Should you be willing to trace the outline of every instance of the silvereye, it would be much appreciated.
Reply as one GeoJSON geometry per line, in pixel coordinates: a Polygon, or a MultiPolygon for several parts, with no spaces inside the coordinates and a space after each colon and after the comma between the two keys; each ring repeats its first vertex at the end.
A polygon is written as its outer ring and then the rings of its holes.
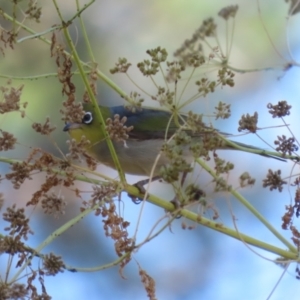
{"type": "MultiPolygon", "coordinates": [[[[115,150],[124,173],[145,176],[150,176],[155,161],[167,138],[171,137],[179,128],[177,123],[172,117],[171,113],[156,109],[143,108],[139,111],[133,112],[127,109],[123,106],[115,106],[111,107],[99,106],[104,119],[105,120],[109,118],[114,119],[115,114],[119,114],[121,120],[124,116],[128,119],[125,124],[128,127],[133,126],[133,128],[128,134],[128,139],[121,141],[113,141],[115,150]]],[[[94,117],[95,108],[91,103],[83,105],[85,113],[81,123],[67,123],[63,130],[69,132],[70,136],[78,142],[80,141],[82,136],[85,136],[91,143],[87,149],[87,153],[103,164],[115,169],[115,166],[106,142],[102,133],[99,127],[99,123],[94,117]]],[[[241,151],[253,150],[257,150],[256,154],[281,160],[284,160],[277,157],[265,154],[263,149],[237,142],[230,141],[233,145],[223,142],[217,149],[236,149],[234,145],[245,148],[241,151]]],[[[192,139],[192,143],[197,143],[201,146],[203,136],[216,132],[207,127],[207,131],[200,133],[189,130],[185,130],[192,139]]],[[[153,173],[154,176],[158,176],[160,171],[161,167],[167,165],[169,161],[166,155],[162,152],[153,173]]],[[[191,163],[194,159],[194,155],[190,148],[191,144],[182,145],[183,155],[187,163],[191,163]]],[[[181,119],[186,120],[185,115],[181,119]]],[[[221,133],[225,136],[229,135],[221,133]]]]}

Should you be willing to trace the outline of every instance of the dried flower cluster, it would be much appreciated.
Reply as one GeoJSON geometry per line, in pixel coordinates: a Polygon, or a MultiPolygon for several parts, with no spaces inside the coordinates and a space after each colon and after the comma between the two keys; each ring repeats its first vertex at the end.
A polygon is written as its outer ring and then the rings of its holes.
{"type": "Polygon", "coordinates": [[[154,75],[159,72],[159,67],[162,62],[166,61],[168,54],[166,50],[161,48],[162,47],[157,47],[156,49],[148,50],[145,52],[151,57],[151,61],[149,60],[144,60],[144,61],[137,64],[137,66],[142,74],[145,76],[149,76],[154,75]]]}
{"type": "Polygon", "coordinates": [[[117,63],[115,64],[116,66],[114,68],[110,69],[110,73],[112,74],[119,73],[126,73],[131,65],[131,63],[128,63],[126,58],[119,58],[117,63]]]}
{"type": "Polygon", "coordinates": [[[226,162],[225,160],[221,159],[216,156],[214,157],[215,163],[215,170],[217,175],[223,174],[227,174],[232,170],[234,169],[234,165],[230,162],[226,162]]]}
{"type": "Polygon", "coordinates": [[[156,95],[157,96],[153,96],[152,99],[159,102],[161,106],[173,105],[174,101],[175,92],[174,91],[170,91],[163,87],[158,87],[158,91],[156,95]]]}
{"type": "Polygon", "coordinates": [[[64,196],[59,196],[54,193],[50,193],[52,194],[44,194],[42,199],[41,204],[45,214],[50,214],[55,216],[53,217],[58,217],[59,214],[65,214],[66,201],[64,196]]]}
{"type": "Polygon", "coordinates": [[[52,127],[51,128],[50,119],[51,118],[47,117],[45,122],[44,124],[38,123],[34,123],[32,124],[32,128],[37,132],[43,135],[48,135],[56,129],[56,126],[52,127]]]}
{"type": "MultiPolygon", "coordinates": [[[[26,108],[28,103],[27,102],[23,103],[19,102],[21,101],[21,97],[24,86],[25,85],[21,85],[19,88],[11,87],[6,87],[0,86],[0,91],[2,92],[3,98],[1,102],[0,100],[0,114],[1,114],[13,111],[20,111],[20,107],[26,108]]],[[[24,116],[24,112],[21,111],[21,115],[24,116]]]]}
{"type": "Polygon", "coordinates": [[[24,208],[16,209],[16,204],[14,204],[11,208],[9,207],[7,208],[7,212],[3,213],[3,220],[10,223],[10,226],[6,227],[4,230],[9,231],[9,235],[16,236],[18,236],[26,240],[28,239],[28,233],[33,234],[29,226],[29,219],[25,217],[24,211],[25,212],[24,208]]]}
{"type": "Polygon", "coordinates": [[[0,33],[0,40],[4,45],[4,47],[1,46],[0,49],[1,53],[3,56],[5,55],[4,48],[11,47],[9,48],[14,49],[14,44],[16,43],[16,39],[18,35],[14,29],[10,29],[12,30],[1,30],[0,33]]]}
{"type": "Polygon", "coordinates": [[[121,120],[120,117],[117,113],[115,116],[114,114],[114,119],[108,118],[106,121],[106,127],[105,127],[111,139],[116,141],[118,142],[120,141],[125,143],[126,145],[126,141],[129,137],[128,133],[133,130],[133,126],[131,126],[127,127],[125,124],[128,118],[124,116],[121,120]]]}
{"type": "Polygon", "coordinates": [[[129,96],[130,97],[125,97],[129,104],[125,104],[124,107],[129,111],[133,113],[134,113],[137,111],[141,111],[142,109],[142,105],[144,101],[144,100],[139,93],[135,92],[131,92],[129,96]]]}
{"type": "Polygon", "coordinates": [[[45,255],[43,261],[43,266],[45,274],[53,276],[60,272],[63,272],[65,265],[62,260],[60,256],[57,256],[52,253],[45,255]]]}
{"type": "Polygon", "coordinates": [[[251,177],[249,173],[247,172],[243,172],[245,173],[241,174],[239,178],[240,182],[240,187],[245,187],[250,185],[250,186],[254,185],[256,180],[254,179],[256,178],[251,177]]]}
{"type": "Polygon", "coordinates": [[[286,181],[282,180],[281,175],[281,170],[273,171],[269,169],[268,172],[266,179],[263,180],[263,187],[269,187],[271,191],[275,189],[278,189],[280,193],[283,189],[283,185],[288,183],[286,181]]]}
{"type": "Polygon", "coordinates": [[[0,134],[1,132],[2,138],[0,135],[0,151],[6,151],[14,149],[15,144],[17,141],[17,139],[11,133],[4,131],[0,129],[0,134]]]}
{"type": "Polygon", "coordinates": [[[82,158],[84,158],[87,164],[90,169],[95,170],[95,169],[97,165],[97,161],[89,155],[86,153],[86,149],[90,146],[90,141],[85,138],[87,137],[83,136],[82,136],[80,141],[78,144],[74,139],[66,141],[69,147],[69,153],[65,155],[68,159],[82,161],[82,158]]]}
{"type": "Polygon", "coordinates": [[[299,219],[300,213],[300,179],[298,176],[295,180],[293,185],[296,186],[295,196],[294,199],[294,203],[289,205],[286,205],[285,210],[286,208],[286,211],[282,218],[282,228],[285,230],[290,230],[292,234],[292,239],[298,250],[300,247],[300,234],[295,225],[294,226],[294,221],[295,217],[299,219]]]}
{"type": "Polygon", "coordinates": [[[250,116],[250,114],[242,115],[240,122],[239,120],[239,124],[238,131],[240,132],[244,130],[248,130],[250,132],[254,133],[257,131],[258,127],[257,126],[258,118],[258,114],[256,111],[253,116],[250,116]]]}
{"type": "Polygon", "coordinates": [[[215,116],[216,120],[221,119],[228,119],[231,115],[231,105],[226,103],[220,102],[219,101],[218,106],[215,107],[216,111],[215,116]]]}
{"type": "Polygon", "coordinates": [[[228,20],[230,18],[235,18],[238,8],[238,5],[232,5],[228,6],[220,10],[220,13],[219,11],[218,15],[226,20],[228,20]]]}
{"type": "Polygon", "coordinates": [[[54,187],[62,185],[68,187],[74,184],[74,175],[68,164],[66,166],[64,161],[59,160],[50,154],[46,153],[39,149],[34,149],[29,156],[28,160],[21,163],[14,163],[11,168],[12,172],[6,174],[6,179],[10,180],[17,190],[26,180],[31,180],[34,172],[41,171],[47,172],[44,183],[40,185],[40,189],[33,193],[32,197],[26,204],[27,206],[32,205],[34,206],[38,204],[41,199],[43,199],[43,207],[46,213],[53,213],[54,215],[63,214],[64,203],[62,200],[61,205],[52,201],[47,201],[47,205],[45,202],[50,197],[53,201],[56,196],[49,194],[48,196],[49,191],[54,187]],[[66,173],[66,177],[60,176],[55,172],[55,167],[58,170],[64,170],[66,173]]]}
{"type": "Polygon", "coordinates": [[[296,151],[298,150],[298,146],[295,143],[295,138],[293,137],[291,137],[287,139],[285,135],[280,136],[282,137],[278,136],[278,140],[274,141],[274,144],[277,145],[276,150],[277,151],[283,153],[283,157],[284,156],[287,154],[291,155],[296,151]]]}
{"type": "Polygon", "coordinates": [[[35,20],[35,22],[40,23],[40,18],[42,14],[42,8],[37,6],[37,3],[34,1],[28,1],[28,7],[26,11],[25,12],[27,18],[31,20],[35,20]]]}
{"type": "MultiPolygon", "coordinates": [[[[100,206],[106,203],[108,203],[112,201],[113,197],[117,196],[118,192],[118,186],[114,183],[104,183],[100,185],[93,185],[92,187],[93,191],[92,193],[89,201],[84,201],[80,211],[82,211],[88,208],[92,208],[99,205],[100,206]]],[[[96,211],[96,215],[99,215],[101,212],[101,210],[97,208],[96,211]]]]}
{"type": "MultiPolygon", "coordinates": [[[[28,299],[29,293],[29,292],[26,287],[25,284],[14,283],[14,284],[9,285],[3,282],[1,282],[0,285],[0,291],[1,299],[5,300],[8,299],[16,300],[18,299],[23,300],[28,299]]],[[[45,299],[47,298],[42,298],[45,299]]]]}
{"type": "Polygon", "coordinates": [[[25,182],[26,179],[32,179],[31,174],[35,167],[25,162],[20,162],[22,163],[17,162],[15,163],[13,163],[11,168],[12,170],[12,172],[6,174],[6,179],[10,180],[12,183],[15,189],[19,189],[21,185],[25,182]]]}
{"type": "Polygon", "coordinates": [[[194,134],[200,133],[199,134],[207,132],[207,133],[211,134],[213,130],[214,129],[209,129],[203,121],[203,116],[200,114],[195,114],[191,111],[189,111],[187,116],[186,120],[185,120],[188,127],[193,133],[194,134]]]}
{"type": "Polygon", "coordinates": [[[204,129],[201,135],[201,141],[195,142],[193,142],[190,146],[190,151],[194,154],[192,155],[196,158],[200,157],[206,160],[210,160],[210,155],[209,155],[212,151],[216,156],[215,150],[220,149],[224,146],[224,144],[223,140],[219,137],[217,132],[214,130],[208,129],[204,129]]]}
{"type": "MultiPolygon", "coordinates": [[[[73,72],[72,68],[73,64],[71,56],[65,51],[64,47],[57,42],[56,34],[54,32],[51,40],[51,56],[55,58],[57,69],[58,78],[62,86],[62,94],[68,96],[67,100],[63,101],[63,105],[64,109],[59,110],[63,116],[62,120],[66,122],[70,121],[73,122],[80,123],[84,115],[84,112],[81,103],[76,103],[76,95],[75,97],[76,88],[75,84],[72,82],[73,72]]],[[[95,76],[93,70],[90,74],[90,78],[93,78],[90,83],[93,89],[94,85],[93,81],[95,76]]],[[[88,98],[85,94],[84,99],[88,98]]]]}
{"type": "Polygon", "coordinates": [[[169,62],[170,61],[166,62],[167,68],[167,73],[166,80],[169,82],[176,82],[181,79],[181,75],[184,70],[185,72],[185,63],[181,61],[173,61],[169,62]]]}
{"type": "Polygon", "coordinates": [[[214,81],[210,81],[206,78],[202,78],[201,80],[195,81],[197,82],[195,84],[199,87],[198,90],[199,93],[203,94],[204,98],[207,94],[214,92],[216,87],[216,82],[214,81]]]}
{"type": "Polygon", "coordinates": [[[36,255],[43,258],[43,268],[38,271],[31,270],[31,275],[27,277],[27,284],[19,284],[13,283],[9,284],[3,281],[0,283],[0,295],[1,299],[24,299],[28,297],[31,299],[52,299],[47,293],[44,284],[44,275],[54,275],[60,272],[62,272],[65,266],[60,257],[52,254],[43,256],[37,255],[33,249],[31,249],[24,244],[24,240],[28,240],[28,234],[33,234],[33,232],[30,228],[29,223],[29,219],[25,217],[25,212],[24,208],[17,209],[15,203],[3,213],[3,220],[9,223],[9,225],[3,229],[8,232],[8,235],[0,238],[0,254],[7,253],[12,257],[16,256],[19,258],[15,268],[19,268],[32,259],[32,255],[36,255]],[[42,287],[42,295],[39,295],[36,287],[33,283],[37,276],[39,275],[38,280],[42,287]]]}
{"type": "Polygon", "coordinates": [[[231,87],[235,86],[234,85],[234,79],[233,79],[235,75],[232,71],[224,67],[222,69],[218,70],[218,78],[217,83],[221,83],[221,86],[225,86],[227,85],[231,87]]]}
{"type": "Polygon", "coordinates": [[[151,300],[157,300],[156,295],[155,282],[152,277],[147,274],[147,272],[139,267],[139,274],[141,278],[141,280],[144,286],[147,293],[148,298],[151,300]]]}
{"type": "MultiPolygon", "coordinates": [[[[47,194],[52,188],[61,184],[65,181],[56,174],[50,174],[48,175],[47,175],[44,183],[42,184],[41,185],[40,189],[35,192],[29,202],[27,202],[27,206],[31,205],[35,206],[36,205],[40,202],[41,199],[49,197],[47,195],[47,194]]],[[[49,213],[50,209],[49,210],[50,203],[50,201],[47,206],[48,209],[44,211],[46,212],[44,213],[49,213]]],[[[56,210],[54,207],[53,210],[56,210]]],[[[63,212],[60,213],[63,214],[63,212]]]]}
{"type": "Polygon", "coordinates": [[[190,144],[191,137],[187,135],[184,131],[180,131],[174,135],[174,139],[169,142],[164,144],[161,150],[164,154],[169,160],[169,164],[162,167],[160,171],[160,175],[166,182],[171,183],[178,180],[180,173],[186,173],[192,171],[191,165],[187,162],[183,156],[183,152],[185,147],[190,144]]]}
{"type": "MultiPolygon", "coordinates": [[[[131,253],[134,248],[134,241],[130,238],[126,228],[131,224],[129,222],[124,220],[117,211],[117,207],[113,201],[113,197],[119,193],[119,189],[117,185],[113,183],[105,183],[101,185],[93,186],[93,192],[89,201],[84,201],[81,210],[83,211],[86,209],[91,208],[95,209],[95,215],[102,217],[103,226],[106,236],[112,238],[114,241],[115,250],[118,256],[121,256],[127,253],[131,253]]],[[[121,263],[120,268],[122,269],[130,260],[130,256],[127,256],[121,263]]]]}
{"type": "Polygon", "coordinates": [[[287,101],[279,101],[277,105],[272,105],[270,102],[267,106],[268,110],[269,108],[269,113],[271,114],[273,118],[279,117],[283,117],[288,115],[290,114],[290,110],[292,106],[290,105],[288,105],[287,101]]]}
{"type": "Polygon", "coordinates": [[[82,123],[81,122],[84,116],[84,112],[83,108],[82,103],[79,103],[75,102],[75,97],[71,96],[69,96],[67,100],[62,103],[62,104],[65,109],[61,109],[60,112],[63,116],[62,120],[66,122],[82,123]]]}
{"type": "MultiPolygon", "coordinates": [[[[104,227],[105,235],[111,238],[115,241],[115,250],[118,256],[121,256],[126,253],[131,253],[134,248],[134,241],[130,238],[126,228],[131,224],[122,218],[117,211],[117,208],[114,202],[112,201],[106,202],[102,207],[101,205],[100,214],[103,218],[102,222],[104,227]]],[[[125,261],[122,262],[123,266],[129,262],[130,258],[128,256],[125,261]]]]}
{"type": "Polygon", "coordinates": [[[68,55],[65,51],[64,47],[56,43],[56,37],[54,33],[53,32],[52,39],[51,52],[51,56],[56,58],[57,71],[59,80],[62,84],[62,94],[65,95],[69,96],[73,96],[76,90],[76,88],[74,84],[71,80],[73,75],[72,69],[73,63],[70,55],[68,55]]]}
{"type": "MultiPolygon", "coordinates": [[[[97,78],[98,80],[97,71],[97,66],[98,65],[94,64],[94,68],[90,70],[89,79],[89,86],[91,90],[92,94],[96,96],[97,94],[97,78]]],[[[83,103],[90,103],[91,101],[90,96],[87,90],[86,90],[83,96],[83,103]]]]}

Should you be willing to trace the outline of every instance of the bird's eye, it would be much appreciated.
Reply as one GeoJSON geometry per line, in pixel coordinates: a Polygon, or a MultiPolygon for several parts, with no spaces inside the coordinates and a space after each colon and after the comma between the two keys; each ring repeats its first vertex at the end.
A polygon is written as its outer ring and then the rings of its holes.
{"type": "Polygon", "coordinates": [[[82,123],[86,124],[90,124],[93,120],[93,117],[91,112],[85,112],[85,114],[82,120],[82,123]]]}

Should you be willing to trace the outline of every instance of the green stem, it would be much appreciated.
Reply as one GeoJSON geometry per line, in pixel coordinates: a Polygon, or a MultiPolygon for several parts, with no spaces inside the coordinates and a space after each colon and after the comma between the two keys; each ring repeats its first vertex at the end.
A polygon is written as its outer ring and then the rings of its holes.
{"type": "MultiPolygon", "coordinates": [[[[227,185],[226,187],[228,191],[229,192],[239,201],[252,213],[273,233],[276,237],[294,253],[298,253],[298,250],[281,235],[264,217],[238,192],[227,185]]],[[[218,176],[216,174],[211,168],[200,159],[196,159],[196,162],[203,168],[218,182],[221,178],[218,176]]]]}
{"type": "MultiPolygon", "coordinates": [[[[93,53],[92,48],[90,44],[86,30],[81,14],[78,14],[78,16],[81,26],[81,28],[85,42],[86,45],[88,50],[89,56],[91,59],[91,61],[95,63],[95,58],[93,53]]],[[[76,0],[76,5],[78,13],[80,10],[79,0],[76,0]]],[[[95,1],[96,0],[92,0],[91,3],[95,1]]]]}
{"type": "Polygon", "coordinates": [[[108,133],[105,127],[105,121],[99,108],[98,103],[92,90],[87,77],[83,68],[82,64],[80,60],[74,44],[67,28],[64,28],[63,31],[68,44],[71,49],[73,56],[73,58],[78,68],[80,74],[84,83],[86,89],[88,93],[89,97],[95,108],[95,118],[99,120],[100,126],[99,130],[101,130],[107,143],[109,149],[116,168],[119,174],[121,182],[124,184],[126,183],[126,180],[124,172],[121,166],[117,155],[112,142],[108,133]]]}
{"type": "MultiPolygon", "coordinates": [[[[298,252],[296,248],[292,246],[290,252],[256,239],[223,225],[219,223],[214,222],[209,219],[203,217],[186,209],[181,209],[180,212],[174,209],[174,205],[168,201],[164,200],[153,195],[149,194],[147,200],[148,202],[160,207],[170,212],[174,212],[176,215],[179,213],[186,218],[190,220],[212,229],[216,231],[221,232],[231,237],[244,242],[248,244],[273,253],[283,257],[287,259],[298,260],[298,252]]],[[[51,236],[53,239],[58,233],[60,234],[64,231],[70,227],[67,226],[74,224],[83,217],[82,213],[70,221],[54,232],[51,236]]],[[[126,191],[131,195],[138,197],[143,198],[143,194],[134,186],[130,185],[126,185],[126,191]]],[[[75,178],[78,180],[90,183],[97,184],[102,184],[99,180],[77,175],[75,178]]],[[[14,163],[22,161],[19,161],[0,157],[0,161],[11,164],[14,163]]],[[[37,248],[40,251],[51,241],[50,236],[37,248]]],[[[63,176],[66,176],[65,172],[53,168],[51,172],[59,174],[63,176]]],[[[45,168],[45,172],[47,170],[49,173],[49,168],[45,168]]],[[[240,195],[235,195],[238,197],[240,195]]],[[[90,211],[86,212],[89,213],[90,211]]]]}

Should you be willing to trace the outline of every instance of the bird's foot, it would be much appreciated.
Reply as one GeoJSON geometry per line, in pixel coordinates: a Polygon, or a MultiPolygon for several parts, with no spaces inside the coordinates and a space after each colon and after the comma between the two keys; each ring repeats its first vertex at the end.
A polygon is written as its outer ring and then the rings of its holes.
{"type": "Polygon", "coordinates": [[[181,217],[180,211],[182,207],[182,204],[178,198],[176,194],[175,197],[169,202],[173,204],[174,208],[174,212],[172,212],[172,215],[175,211],[176,213],[176,219],[182,218],[181,217]]]}
{"type": "MultiPolygon", "coordinates": [[[[161,178],[160,176],[154,176],[154,177],[147,179],[139,181],[133,185],[139,190],[139,192],[144,195],[145,193],[146,195],[146,191],[144,187],[144,186],[150,182],[150,183],[157,180],[161,178]]],[[[132,200],[135,204],[139,204],[144,200],[144,196],[143,198],[128,194],[128,195],[132,200]]]]}

